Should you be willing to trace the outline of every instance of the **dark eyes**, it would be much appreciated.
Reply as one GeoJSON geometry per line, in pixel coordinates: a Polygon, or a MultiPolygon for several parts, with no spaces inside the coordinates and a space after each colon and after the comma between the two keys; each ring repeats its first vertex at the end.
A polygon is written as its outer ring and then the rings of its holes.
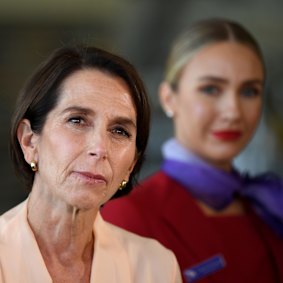
{"type": "Polygon", "coordinates": [[[79,124],[77,125],[85,123],[85,121],[82,117],[78,116],[74,117],[72,117],[68,119],[68,122],[74,124],[79,124]]]}
{"type": "MultiPolygon", "coordinates": [[[[125,137],[129,138],[131,135],[126,129],[121,126],[114,126],[110,131],[111,133],[120,137],[125,137]]],[[[68,119],[68,123],[72,124],[73,125],[81,127],[82,126],[86,126],[88,125],[86,119],[80,116],[76,116],[68,119]]]]}
{"type": "Polygon", "coordinates": [[[117,127],[113,129],[112,130],[111,132],[118,135],[125,137],[129,137],[131,136],[129,132],[123,128],[121,127],[117,127]]]}

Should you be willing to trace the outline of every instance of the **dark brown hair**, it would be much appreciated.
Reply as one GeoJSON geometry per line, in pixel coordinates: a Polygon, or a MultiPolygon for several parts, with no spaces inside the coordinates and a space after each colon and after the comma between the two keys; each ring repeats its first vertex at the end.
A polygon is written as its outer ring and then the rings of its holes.
{"type": "Polygon", "coordinates": [[[41,133],[45,123],[48,113],[56,106],[60,93],[60,87],[65,79],[76,71],[84,69],[97,69],[101,71],[123,79],[128,85],[132,99],[136,109],[137,117],[137,135],[136,139],[137,161],[126,187],[122,191],[118,190],[115,197],[128,193],[136,182],[138,174],[144,159],[144,155],[149,135],[150,113],[150,107],[146,91],[143,83],[139,75],[133,65],[123,58],[101,49],[93,47],[65,47],[55,50],[38,68],[25,84],[18,97],[13,117],[12,118],[10,144],[10,152],[13,163],[17,173],[22,179],[28,189],[31,189],[34,178],[34,173],[25,160],[24,156],[17,138],[17,133],[18,127],[22,119],[29,119],[32,130],[37,134],[41,133]]]}

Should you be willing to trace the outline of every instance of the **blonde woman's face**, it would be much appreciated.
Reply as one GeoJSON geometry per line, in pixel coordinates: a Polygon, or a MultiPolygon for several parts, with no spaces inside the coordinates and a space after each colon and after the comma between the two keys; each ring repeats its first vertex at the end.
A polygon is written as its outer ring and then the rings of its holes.
{"type": "Polygon", "coordinates": [[[175,134],[178,140],[189,149],[215,166],[228,170],[230,169],[232,159],[245,147],[250,140],[257,126],[261,114],[263,90],[264,74],[262,63],[254,52],[246,46],[238,43],[225,42],[210,45],[199,51],[187,65],[184,70],[179,81],[178,89],[171,100],[171,109],[174,115],[175,130],[175,134]]]}

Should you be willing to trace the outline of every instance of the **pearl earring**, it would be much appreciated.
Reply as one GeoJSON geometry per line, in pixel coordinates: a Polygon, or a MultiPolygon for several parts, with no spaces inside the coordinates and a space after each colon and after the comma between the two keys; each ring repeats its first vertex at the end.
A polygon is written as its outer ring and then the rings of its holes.
{"type": "Polygon", "coordinates": [[[169,110],[165,110],[165,113],[168,118],[172,118],[173,116],[173,111],[168,109],[169,110]]]}

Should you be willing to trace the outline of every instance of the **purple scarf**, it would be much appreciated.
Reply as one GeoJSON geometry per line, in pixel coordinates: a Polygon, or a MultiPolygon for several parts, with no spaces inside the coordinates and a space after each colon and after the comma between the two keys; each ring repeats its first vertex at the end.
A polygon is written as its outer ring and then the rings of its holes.
{"type": "Polygon", "coordinates": [[[179,182],[196,198],[200,200],[209,206],[217,210],[221,210],[231,203],[237,194],[249,200],[256,213],[280,236],[283,237],[283,181],[277,176],[271,173],[267,173],[254,177],[252,177],[247,174],[241,174],[235,170],[229,173],[212,166],[195,156],[174,139],[171,139],[163,145],[162,150],[164,161],[162,165],[162,170],[168,175],[179,182]]]}

